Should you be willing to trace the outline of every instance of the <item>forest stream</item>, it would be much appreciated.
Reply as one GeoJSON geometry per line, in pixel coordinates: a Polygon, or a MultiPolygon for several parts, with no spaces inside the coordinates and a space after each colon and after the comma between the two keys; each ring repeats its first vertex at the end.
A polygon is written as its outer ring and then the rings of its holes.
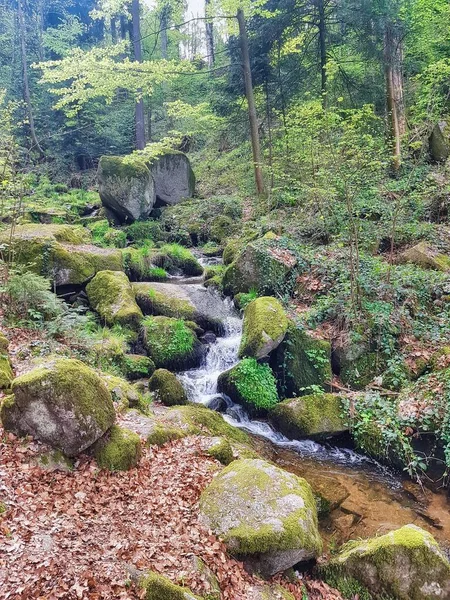
{"type": "MultiPolygon", "coordinates": [[[[326,515],[321,520],[321,533],[330,549],[350,539],[365,538],[386,533],[409,523],[413,523],[429,531],[443,546],[446,550],[450,552],[450,514],[447,493],[428,490],[403,475],[379,464],[375,461],[348,448],[335,446],[330,443],[322,444],[309,439],[293,441],[276,431],[266,422],[250,419],[243,408],[217,392],[217,381],[220,374],[238,363],[238,352],[242,331],[242,318],[229,298],[222,299],[216,293],[208,291],[198,280],[179,279],[177,283],[191,288],[191,292],[201,299],[222,321],[224,330],[210,346],[203,364],[198,368],[183,372],[178,375],[191,401],[208,406],[213,401],[219,407],[218,398],[226,408],[223,412],[223,417],[229,424],[244,429],[254,437],[259,453],[279,466],[306,479],[315,491],[325,497],[326,515]]],[[[217,264],[217,260],[198,256],[203,265],[217,264]]]]}

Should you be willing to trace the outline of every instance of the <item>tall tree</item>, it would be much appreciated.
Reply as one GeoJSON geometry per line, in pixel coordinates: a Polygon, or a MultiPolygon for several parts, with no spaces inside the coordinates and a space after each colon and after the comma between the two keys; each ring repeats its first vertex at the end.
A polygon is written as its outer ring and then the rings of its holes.
{"type": "Polygon", "coordinates": [[[208,65],[211,69],[214,66],[215,58],[214,33],[213,24],[213,20],[207,17],[210,17],[211,4],[211,0],[205,0],[205,33],[206,41],[207,59],[208,65]]]}
{"type": "MultiPolygon", "coordinates": [[[[142,49],[140,21],[140,5],[139,0],[132,0],[132,5],[131,9],[132,13],[133,39],[134,57],[137,62],[142,62],[142,49]]],[[[142,96],[137,99],[135,110],[136,143],[137,150],[145,148],[146,141],[145,136],[144,102],[142,96]]],[[[142,90],[138,90],[138,93],[142,94],[142,90]]]]}
{"type": "Polygon", "coordinates": [[[402,34],[399,26],[388,19],[385,24],[384,39],[384,63],[386,86],[386,102],[391,133],[393,150],[393,158],[394,168],[398,169],[400,165],[402,151],[401,146],[402,138],[406,130],[406,125],[403,86],[403,49],[402,34]]]}

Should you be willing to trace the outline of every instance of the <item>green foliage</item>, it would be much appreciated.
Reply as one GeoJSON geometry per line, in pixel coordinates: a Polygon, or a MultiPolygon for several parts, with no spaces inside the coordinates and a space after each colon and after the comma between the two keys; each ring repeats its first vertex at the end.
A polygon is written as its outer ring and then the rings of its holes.
{"type": "Polygon", "coordinates": [[[127,238],[136,244],[141,245],[147,245],[152,242],[163,241],[165,237],[160,225],[157,221],[148,220],[146,221],[137,221],[126,227],[126,234],[127,238]]]}
{"type": "Polygon", "coordinates": [[[254,358],[246,358],[239,363],[234,369],[231,378],[239,393],[246,402],[258,409],[268,410],[277,404],[278,400],[278,395],[276,389],[276,382],[271,369],[268,365],[258,363],[254,358]]]}

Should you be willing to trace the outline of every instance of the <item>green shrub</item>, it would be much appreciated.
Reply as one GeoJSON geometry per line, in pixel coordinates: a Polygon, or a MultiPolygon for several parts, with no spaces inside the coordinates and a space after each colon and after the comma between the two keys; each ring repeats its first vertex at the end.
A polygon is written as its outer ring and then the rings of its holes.
{"type": "Polygon", "coordinates": [[[126,228],[126,235],[128,239],[140,245],[150,240],[154,242],[165,240],[165,235],[157,221],[148,220],[146,221],[137,221],[133,223],[126,228]]]}

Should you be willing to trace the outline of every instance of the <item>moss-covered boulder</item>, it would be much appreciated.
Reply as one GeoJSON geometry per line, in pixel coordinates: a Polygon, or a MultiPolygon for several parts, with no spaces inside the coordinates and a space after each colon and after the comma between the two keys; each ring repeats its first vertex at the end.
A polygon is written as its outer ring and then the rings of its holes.
{"type": "Polygon", "coordinates": [[[157,369],[152,376],[149,382],[149,390],[155,392],[155,398],[163,404],[167,406],[182,405],[187,404],[187,398],[186,393],[182,385],[175,375],[166,369],[157,369]]]}
{"type": "Polygon", "coordinates": [[[133,290],[127,276],[124,273],[112,271],[100,271],[86,287],[86,290],[91,307],[98,313],[102,321],[111,326],[117,324],[137,328],[143,316],[142,312],[136,302],[133,290]]]}
{"type": "Polygon", "coordinates": [[[159,261],[155,255],[154,259],[156,264],[164,268],[171,264],[176,268],[182,271],[185,275],[192,276],[199,276],[203,274],[203,268],[190,250],[178,244],[173,243],[171,244],[166,244],[159,249],[159,261]],[[169,260],[169,265],[164,261],[169,260]]]}
{"type": "Polygon", "coordinates": [[[382,374],[386,367],[386,362],[382,354],[369,349],[368,344],[364,342],[350,342],[342,347],[333,349],[333,361],[338,370],[341,381],[346,385],[357,390],[363,389],[372,382],[375,377],[382,374]]]}
{"type": "Polygon", "coordinates": [[[450,155],[450,129],[446,121],[440,121],[434,127],[429,138],[429,149],[431,158],[436,162],[445,162],[450,155]]]}
{"type": "Polygon", "coordinates": [[[205,490],[200,499],[200,513],[204,524],[223,539],[231,553],[246,560],[252,568],[266,576],[285,570],[302,561],[313,559],[321,553],[322,544],[318,530],[316,505],[311,488],[306,481],[263,460],[253,460],[247,459],[233,462],[221,472],[205,490]]]}
{"type": "Polygon", "coordinates": [[[12,366],[8,353],[9,342],[2,332],[0,332],[0,390],[6,390],[10,388],[12,381],[14,377],[12,366]]]}
{"type": "Polygon", "coordinates": [[[276,405],[270,412],[270,419],[276,429],[291,439],[300,439],[305,437],[318,438],[325,438],[341,434],[348,430],[343,414],[340,396],[333,394],[324,393],[304,396],[299,398],[288,399],[276,405]]]}
{"type": "Polygon", "coordinates": [[[100,158],[97,175],[99,186],[99,192],[102,203],[107,209],[113,212],[120,222],[131,222],[148,217],[154,205],[156,199],[155,184],[151,173],[144,161],[137,156],[131,155],[126,157],[112,156],[104,156],[100,158]]]}
{"type": "Polygon", "coordinates": [[[153,445],[162,446],[172,441],[186,437],[188,434],[180,428],[170,426],[164,423],[156,423],[151,432],[147,435],[147,439],[146,441],[149,446],[153,445]]]}
{"type": "Polygon", "coordinates": [[[162,426],[169,426],[182,431],[187,435],[195,435],[218,436],[223,437],[233,442],[240,444],[251,444],[251,438],[247,433],[240,429],[232,426],[227,423],[220,414],[201,405],[190,404],[185,406],[179,406],[171,408],[165,413],[161,420],[162,426]]]}
{"type": "Polygon", "coordinates": [[[272,585],[265,585],[251,586],[246,595],[246,600],[295,600],[294,596],[287,590],[279,584],[274,584],[272,585]]]}
{"type": "Polygon", "coordinates": [[[436,541],[429,533],[414,525],[407,525],[399,529],[379,537],[361,541],[354,541],[346,543],[337,556],[333,558],[324,570],[325,576],[335,580],[339,577],[347,577],[358,581],[376,598],[386,596],[400,600],[436,600],[450,597],[450,564],[440,549],[436,541]]]}
{"type": "Polygon", "coordinates": [[[155,370],[155,364],[149,357],[136,354],[126,354],[123,358],[122,365],[123,371],[126,377],[131,381],[133,381],[142,378],[147,378],[151,377],[155,370]]]}
{"type": "Polygon", "coordinates": [[[142,577],[139,582],[139,587],[143,590],[144,594],[139,596],[145,600],[203,600],[198,596],[194,595],[188,588],[182,587],[175,585],[167,578],[155,572],[149,572],[146,576],[142,577]]]}
{"type": "Polygon", "coordinates": [[[297,258],[290,250],[283,248],[278,239],[262,238],[248,244],[231,265],[226,269],[223,279],[223,287],[226,294],[235,295],[240,292],[248,292],[254,289],[260,294],[279,294],[284,295],[292,290],[295,282],[295,269],[297,265],[297,258]]]}
{"type": "Polygon", "coordinates": [[[114,248],[100,248],[90,243],[92,238],[90,232],[85,228],[75,226],[54,224],[48,225],[29,224],[15,227],[12,237],[8,231],[0,235],[0,244],[5,244],[8,249],[10,248],[17,263],[27,265],[29,269],[38,274],[47,277],[53,281],[56,286],[71,285],[81,285],[93,277],[98,271],[105,270],[123,271],[122,253],[114,248]]]}
{"type": "Polygon", "coordinates": [[[129,408],[135,408],[144,413],[148,412],[149,399],[139,392],[134,385],[131,384],[123,378],[105,373],[101,373],[100,375],[105,384],[118,411],[122,412],[129,408]]]}
{"type": "Polygon", "coordinates": [[[159,316],[155,317],[146,317],[142,323],[142,341],[147,352],[150,357],[154,362],[157,368],[164,368],[170,370],[183,370],[196,367],[201,363],[204,352],[204,347],[199,341],[193,330],[184,320],[159,316]]]}
{"type": "Polygon", "coordinates": [[[173,284],[155,283],[133,283],[133,289],[135,293],[136,301],[145,315],[163,316],[188,320],[196,320],[196,311],[195,307],[187,295],[183,291],[182,287],[173,284]]]}
{"type": "Polygon", "coordinates": [[[234,402],[241,405],[253,415],[259,415],[263,414],[277,404],[279,400],[275,378],[271,369],[267,364],[261,364],[252,358],[246,358],[230,369],[219,376],[218,383],[218,391],[225,394],[234,402]]]}
{"type": "Polygon", "coordinates": [[[12,395],[7,403],[3,403],[0,412],[0,417],[5,428],[19,435],[29,434],[41,441],[59,449],[68,456],[75,456],[98,440],[115,422],[115,412],[111,396],[105,384],[96,372],[77,360],[63,358],[52,361],[15,379],[12,384],[12,395]]]}
{"type": "Polygon", "coordinates": [[[113,425],[109,431],[99,440],[95,443],[94,453],[97,463],[100,468],[112,471],[126,471],[134,467],[139,463],[141,456],[141,444],[139,436],[135,433],[127,429],[113,425]]]}
{"type": "Polygon", "coordinates": [[[276,299],[272,297],[260,297],[249,303],[245,309],[243,324],[243,333],[239,351],[239,357],[253,357],[259,359],[268,356],[283,340],[288,328],[288,321],[281,303],[276,299]]]}
{"type": "Polygon", "coordinates": [[[214,458],[224,465],[228,465],[235,459],[232,445],[230,443],[226,438],[218,437],[210,438],[208,446],[205,449],[205,454],[214,458]]]}
{"type": "Polygon", "coordinates": [[[442,253],[432,247],[424,241],[422,241],[401,253],[398,259],[400,263],[411,263],[423,268],[428,268],[446,272],[450,272],[450,256],[442,253]]]}
{"type": "Polygon", "coordinates": [[[190,164],[188,157],[183,153],[175,150],[167,149],[166,150],[157,152],[154,158],[150,159],[147,164],[155,182],[155,190],[158,201],[164,204],[173,206],[177,204],[183,199],[192,197],[195,189],[195,176],[190,164]]]}
{"type": "Polygon", "coordinates": [[[307,394],[320,388],[327,390],[332,377],[331,368],[331,347],[329,342],[312,337],[293,323],[291,323],[282,342],[271,355],[270,363],[276,376],[281,396],[289,398],[307,394]]]}

